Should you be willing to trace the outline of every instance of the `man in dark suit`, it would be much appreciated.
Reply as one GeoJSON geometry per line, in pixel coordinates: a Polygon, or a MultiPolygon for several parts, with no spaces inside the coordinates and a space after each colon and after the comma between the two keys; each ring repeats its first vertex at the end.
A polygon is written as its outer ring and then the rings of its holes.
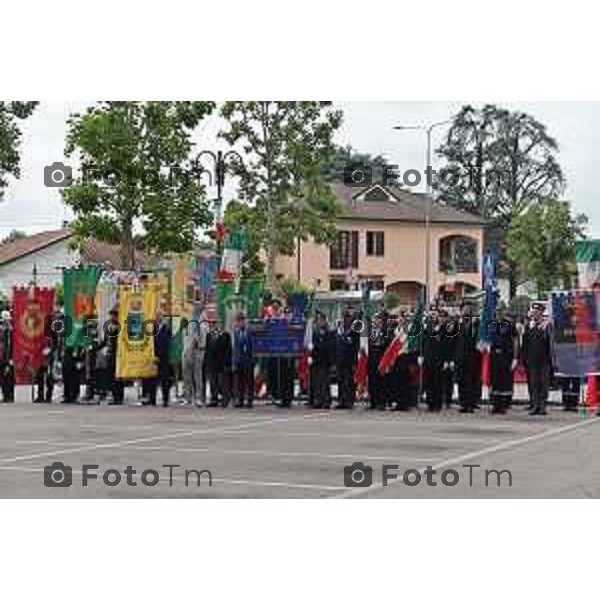
{"type": "Polygon", "coordinates": [[[155,316],[157,330],[154,339],[154,350],[158,373],[156,378],[152,379],[150,383],[148,404],[156,405],[157,389],[160,385],[162,398],[163,406],[168,408],[170,397],[170,391],[172,383],[172,371],[169,351],[172,335],[172,330],[167,319],[165,319],[161,309],[158,309],[155,316]]]}
{"type": "Polygon", "coordinates": [[[553,362],[553,343],[550,323],[544,319],[544,311],[545,307],[543,303],[534,303],[531,308],[531,321],[526,327],[523,337],[522,352],[523,363],[526,370],[531,403],[530,415],[545,415],[553,362]]]}
{"type": "Polygon", "coordinates": [[[313,408],[318,409],[329,409],[331,405],[330,384],[330,373],[334,358],[334,348],[335,340],[328,326],[325,314],[321,312],[317,312],[316,317],[316,324],[312,336],[312,348],[309,359],[311,373],[310,377],[311,391],[311,395],[313,399],[313,408]]]}
{"type": "Polygon", "coordinates": [[[206,370],[209,381],[211,400],[208,406],[215,406],[220,405],[224,407],[228,406],[230,399],[230,379],[232,363],[232,346],[231,337],[229,333],[225,331],[221,331],[216,322],[211,322],[211,330],[207,337],[207,346],[205,359],[206,363],[206,370]]]}
{"type": "Polygon", "coordinates": [[[456,339],[455,361],[458,373],[458,388],[460,408],[460,413],[472,413],[478,407],[481,400],[482,385],[481,372],[481,353],[479,349],[479,330],[480,320],[475,314],[475,306],[473,302],[467,300],[462,303],[462,314],[459,324],[459,329],[456,339]]]}
{"type": "Polygon", "coordinates": [[[369,337],[368,360],[368,376],[369,398],[370,402],[369,409],[386,410],[388,395],[385,383],[385,376],[382,376],[379,371],[379,364],[389,344],[388,333],[386,329],[386,321],[384,313],[380,313],[374,316],[372,329],[369,337]]]}
{"type": "Polygon", "coordinates": [[[343,318],[343,322],[338,331],[335,340],[335,352],[336,374],[338,389],[338,403],[335,409],[352,409],[354,405],[356,393],[356,385],[354,379],[359,350],[359,334],[353,328],[353,315],[349,312],[345,312],[343,318]]]}
{"type": "Polygon", "coordinates": [[[233,334],[233,361],[232,359],[234,386],[234,392],[236,401],[235,406],[239,408],[247,407],[251,409],[253,405],[254,389],[254,371],[253,342],[251,334],[247,326],[245,313],[241,312],[237,316],[237,320],[233,334]]]}

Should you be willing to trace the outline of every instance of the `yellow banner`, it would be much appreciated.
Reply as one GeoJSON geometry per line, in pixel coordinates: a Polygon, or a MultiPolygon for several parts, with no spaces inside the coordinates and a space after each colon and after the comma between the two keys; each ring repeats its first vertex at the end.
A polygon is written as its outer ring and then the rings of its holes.
{"type": "Polygon", "coordinates": [[[119,286],[119,319],[121,330],[119,337],[117,360],[117,378],[126,379],[150,378],[157,376],[157,365],[155,359],[154,348],[153,325],[147,322],[154,320],[156,311],[159,304],[160,286],[155,283],[146,283],[139,286],[123,285],[119,286]]]}

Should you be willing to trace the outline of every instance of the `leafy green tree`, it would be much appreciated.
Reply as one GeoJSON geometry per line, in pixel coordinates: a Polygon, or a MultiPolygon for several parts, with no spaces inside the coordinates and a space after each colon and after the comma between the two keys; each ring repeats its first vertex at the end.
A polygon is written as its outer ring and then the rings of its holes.
{"type": "Polygon", "coordinates": [[[326,181],[331,182],[344,182],[344,171],[347,166],[354,164],[362,164],[373,169],[373,182],[381,182],[385,167],[390,163],[381,155],[373,155],[357,151],[350,146],[337,146],[334,151],[331,157],[323,167],[323,176],[326,181]]]}
{"type": "MultiPolygon", "coordinates": [[[[564,188],[564,177],[556,156],[558,151],[557,143],[548,133],[546,127],[529,115],[521,112],[512,112],[494,105],[486,105],[479,109],[467,104],[454,118],[445,140],[436,152],[445,160],[444,171],[449,174],[445,182],[440,176],[436,181],[441,200],[451,206],[480,214],[486,219],[486,246],[496,251],[501,259],[506,260],[506,237],[513,219],[524,213],[530,206],[559,196],[564,188]]],[[[508,259],[507,272],[512,298],[516,288],[516,264],[508,259]]]]}
{"type": "Polygon", "coordinates": [[[5,188],[8,186],[8,174],[18,179],[20,175],[19,162],[19,148],[21,136],[21,132],[18,125],[18,121],[28,118],[33,112],[38,103],[37,101],[18,101],[6,102],[0,101],[0,200],[2,200],[5,188]]]}
{"type": "Polygon", "coordinates": [[[73,209],[76,218],[72,225],[79,238],[94,237],[102,241],[121,245],[121,267],[131,269],[135,264],[135,248],[161,253],[190,251],[196,241],[198,229],[208,224],[212,219],[199,176],[189,176],[193,172],[190,154],[192,149],[191,134],[200,121],[214,110],[214,102],[116,101],[99,103],[70,118],[65,150],[68,156],[76,154],[81,162],[81,174],[75,178],[72,186],[63,190],[64,201],[73,209]]]}
{"type": "Polygon", "coordinates": [[[255,101],[247,102],[229,101],[224,104],[221,112],[227,123],[227,129],[220,134],[226,141],[241,148],[244,155],[244,165],[232,160],[231,169],[240,179],[239,200],[250,204],[256,214],[256,235],[266,255],[266,285],[273,290],[275,286],[275,261],[279,253],[292,254],[298,239],[314,238],[319,244],[331,241],[335,228],[335,221],[340,209],[322,173],[323,166],[330,158],[334,149],[332,138],[342,121],[342,112],[333,109],[330,102],[310,101],[289,102],[285,101],[255,101]]]}
{"type": "Polygon", "coordinates": [[[542,203],[533,205],[524,212],[513,219],[508,234],[508,255],[510,260],[519,265],[519,274],[523,280],[531,280],[535,282],[538,293],[546,292],[561,284],[570,285],[575,262],[575,242],[584,237],[584,229],[587,219],[584,215],[572,215],[568,202],[550,199],[542,203]]]}

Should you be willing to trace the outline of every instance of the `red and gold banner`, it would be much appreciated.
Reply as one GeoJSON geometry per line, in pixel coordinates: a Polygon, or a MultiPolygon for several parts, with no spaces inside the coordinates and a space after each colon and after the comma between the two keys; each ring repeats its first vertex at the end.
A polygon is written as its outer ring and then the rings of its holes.
{"type": "Polygon", "coordinates": [[[15,370],[15,379],[17,384],[31,383],[35,373],[43,364],[44,359],[43,352],[48,343],[45,334],[45,319],[53,313],[54,303],[54,289],[33,287],[29,288],[15,288],[13,296],[13,358],[15,370]]]}

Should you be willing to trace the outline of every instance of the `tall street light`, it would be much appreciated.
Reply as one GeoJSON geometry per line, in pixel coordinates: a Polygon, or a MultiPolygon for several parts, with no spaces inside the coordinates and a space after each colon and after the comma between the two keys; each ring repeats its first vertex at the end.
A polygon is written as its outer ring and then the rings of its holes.
{"type": "Polygon", "coordinates": [[[431,174],[432,150],[431,139],[432,131],[436,128],[449,123],[453,119],[447,119],[424,126],[408,126],[400,125],[393,127],[394,130],[401,131],[414,130],[425,131],[427,136],[426,172],[427,176],[426,196],[425,207],[425,236],[426,240],[425,259],[425,308],[428,309],[430,300],[431,285],[430,278],[430,231],[432,194],[433,192],[431,182],[432,178],[431,174]]]}

